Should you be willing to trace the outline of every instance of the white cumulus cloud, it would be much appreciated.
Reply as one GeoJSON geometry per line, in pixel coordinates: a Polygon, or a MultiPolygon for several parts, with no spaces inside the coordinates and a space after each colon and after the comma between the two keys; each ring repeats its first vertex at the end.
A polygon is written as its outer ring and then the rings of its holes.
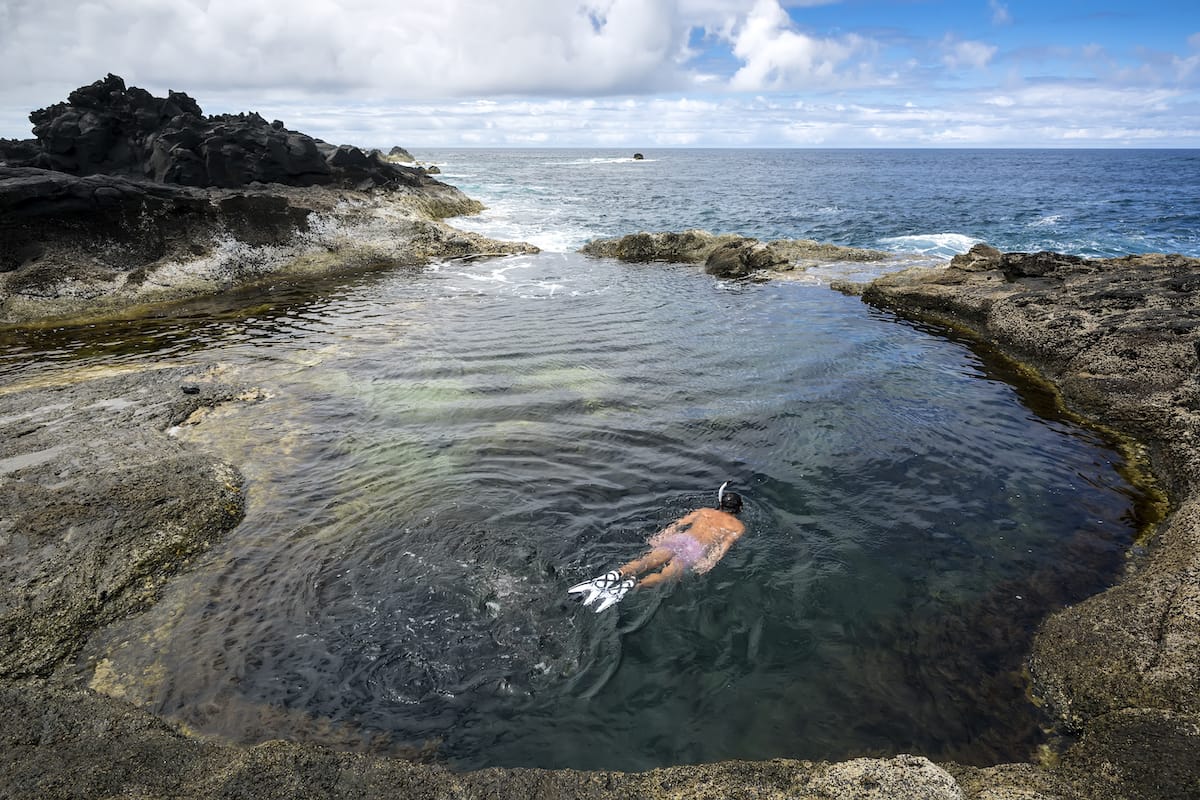
{"type": "Polygon", "coordinates": [[[945,50],[943,58],[944,63],[953,69],[965,67],[979,69],[985,68],[997,51],[998,47],[982,42],[969,40],[965,41],[957,41],[948,38],[944,44],[945,50]]]}
{"type": "MultiPolygon", "coordinates": [[[[273,0],[0,0],[0,136],[29,136],[28,111],[64,99],[71,90],[112,72],[161,96],[168,89],[187,91],[210,113],[252,110],[328,140],[374,146],[543,145],[810,145],[1055,144],[1088,135],[1098,142],[1133,141],[1160,131],[1159,145],[1196,146],[1200,32],[1184,29],[1167,52],[1139,45],[1135,35],[1083,48],[1035,38],[1016,28],[1005,34],[1004,71],[995,69],[999,48],[915,13],[911,30],[852,26],[862,15],[848,8],[843,28],[834,9],[806,11],[838,0],[290,0],[286,5],[273,0]]],[[[1008,0],[976,2],[956,21],[1011,23],[1008,0]]]]}
{"type": "Polygon", "coordinates": [[[867,49],[867,42],[855,34],[836,39],[811,37],[795,29],[789,16],[775,0],[759,0],[733,36],[733,52],[744,64],[729,81],[732,88],[745,91],[816,86],[825,86],[845,80],[846,76],[841,69],[851,57],[867,49]]]}
{"type": "MultiPolygon", "coordinates": [[[[52,83],[79,85],[112,71],[134,82],[196,90],[208,87],[297,87],[389,90],[409,97],[496,94],[646,93],[693,85],[693,35],[706,35],[710,41],[738,41],[750,76],[764,67],[791,75],[839,61],[846,47],[788,33],[786,13],[775,0],[506,0],[294,0],[285,5],[268,0],[7,0],[0,7],[0,70],[9,84],[52,83]]],[[[793,6],[821,3],[791,2],[793,6]]]]}

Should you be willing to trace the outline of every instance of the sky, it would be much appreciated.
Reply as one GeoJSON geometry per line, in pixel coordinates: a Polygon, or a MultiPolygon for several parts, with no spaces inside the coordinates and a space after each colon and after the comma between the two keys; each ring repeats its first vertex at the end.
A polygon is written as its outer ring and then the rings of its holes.
{"type": "Polygon", "coordinates": [[[189,93],[207,113],[255,111],[327,141],[373,147],[535,146],[649,148],[695,147],[1200,147],[1200,2],[1011,0],[325,0],[0,0],[0,137],[30,138],[28,114],[111,72],[159,96],[172,89],[189,93]]]}

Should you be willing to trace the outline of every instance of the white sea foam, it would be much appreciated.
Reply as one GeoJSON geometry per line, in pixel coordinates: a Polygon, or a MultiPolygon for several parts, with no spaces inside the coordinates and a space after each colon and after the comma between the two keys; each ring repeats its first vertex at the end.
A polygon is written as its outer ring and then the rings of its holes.
{"type": "Polygon", "coordinates": [[[887,249],[901,253],[950,258],[958,254],[967,252],[974,245],[980,243],[981,239],[958,233],[933,233],[880,238],[878,243],[887,249]]]}
{"type": "Polygon", "coordinates": [[[577,159],[565,162],[566,165],[575,166],[583,166],[599,164],[649,163],[655,163],[658,159],[647,158],[637,159],[631,157],[593,157],[584,159],[577,159]]]}
{"type": "Polygon", "coordinates": [[[1045,227],[1050,227],[1058,225],[1062,220],[1062,215],[1056,214],[1052,214],[1041,217],[1029,223],[1028,222],[1028,227],[1036,228],[1045,227]]]}
{"type": "Polygon", "coordinates": [[[485,200],[487,207],[480,214],[448,220],[452,226],[499,240],[528,242],[547,252],[562,253],[574,251],[599,234],[562,218],[562,209],[550,207],[543,196],[528,195],[497,200],[485,200]]]}
{"type": "Polygon", "coordinates": [[[571,290],[558,278],[549,278],[526,274],[532,267],[537,272],[536,257],[515,256],[496,261],[461,263],[453,262],[431,266],[428,271],[444,275],[450,282],[447,288],[453,292],[476,295],[506,294],[525,299],[550,299],[563,294],[578,296],[580,292],[571,290]]]}

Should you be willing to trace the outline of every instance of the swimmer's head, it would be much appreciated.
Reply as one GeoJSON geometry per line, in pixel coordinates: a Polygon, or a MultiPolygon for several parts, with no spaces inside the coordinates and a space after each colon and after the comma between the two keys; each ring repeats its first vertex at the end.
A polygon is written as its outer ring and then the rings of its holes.
{"type": "Polygon", "coordinates": [[[726,481],[721,486],[718,492],[718,505],[719,509],[732,514],[737,514],[742,509],[742,499],[737,493],[725,491],[730,481],[726,481]]]}
{"type": "Polygon", "coordinates": [[[736,514],[740,512],[742,508],[742,499],[736,492],[725,492],[720,503],[720,510],[725,511],[732,514],[736,514]]]}

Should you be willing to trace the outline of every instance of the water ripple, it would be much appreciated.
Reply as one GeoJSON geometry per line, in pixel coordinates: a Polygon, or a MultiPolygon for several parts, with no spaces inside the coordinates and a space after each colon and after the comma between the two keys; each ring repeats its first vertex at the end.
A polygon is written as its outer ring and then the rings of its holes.
{"type": "Polygon", "coordinates": [[[1017,594],[1043,610],[1093,590],[1120,566],[1131,499],[1103,442],[1058,420],[1040,418],[971,351],[826,290],[794,284],[728,287],[689,267],[631,265],[552,254],[488,264],[456,264],[431,273],[370,276],[325,291],[286,291],[224,309],[214,301],[175,316],[32,334],[15,369],[29,371],[166,358],[220,359],[231,378],[270,386],[268,401],[225,409],[181,434],[239,464],[249,478],[247,520],[148,612],[97,637],[80,664],[107,660],[127,695],[198,730],[249,741],[296,735],[352,748],[429,753],[462,767],[500,764],[641,769],[679,761],[778,756],[817,758],[902,748],[975,762],[1022,758],[1038,738],[1036,718],[1013,675],[1038,616],[1013,611],[1017,594]],[[711,573],[659,591],[634,592],[615,613],[596,616],[567,601],[564,588],[637,555],[649,535],[690,509],[714,503],[715,488],[728,479],[745,495],[748,534],[711,573]],[[993,649],[997,629],[1007,637],[1004,654],[993,649]]]}

